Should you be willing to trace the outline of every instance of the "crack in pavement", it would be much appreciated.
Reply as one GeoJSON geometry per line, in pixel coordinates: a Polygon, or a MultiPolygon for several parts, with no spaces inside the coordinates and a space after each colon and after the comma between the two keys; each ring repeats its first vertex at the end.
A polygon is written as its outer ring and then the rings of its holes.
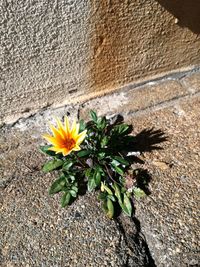
{"type": "Polygon", "coordinates": [[[126,218],[123,214],[121,215],[115,219],[116,224],[124,239],[129,252],[129,254],[127,250],[127,258],[126,263],[123,267],[131,267],[135,265],[132,265],[138,261],[138,265],[141,261],[142,263],[141,267],[156,267],[155,261],[154,260],[149,249],[148,244],[144,235],[141,231],[141,227],[140,222],[134,215],[131,218],[127,217],[126,218]],[[135,256],[133,258],[130,252],[135,256]]]}

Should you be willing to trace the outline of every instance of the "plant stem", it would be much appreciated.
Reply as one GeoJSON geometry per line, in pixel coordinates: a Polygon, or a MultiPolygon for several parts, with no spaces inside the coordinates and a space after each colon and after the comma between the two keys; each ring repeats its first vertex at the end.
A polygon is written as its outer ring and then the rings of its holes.
{"type": "Polygon", "coordinates": [[[104,164],[106,171],[110,179],[114,182],[116,182],[112,177],[108,168],[106,165],[107,164],[104,164]]]}
{"type": "Polygon", "coordinates": [[[87,166],[85,165],[84,164],[79,157],[75,154],[74,154],[76,158],[81,165],[81,166],[85,168],[87,166]]]}
{"type": "Polygon", "coordinates": [[[113,179],[107,166],[105,165],[107,164],[104,164],[106,171],[109,177],[112,181],[120,186],[122,185],[113,179]]]}

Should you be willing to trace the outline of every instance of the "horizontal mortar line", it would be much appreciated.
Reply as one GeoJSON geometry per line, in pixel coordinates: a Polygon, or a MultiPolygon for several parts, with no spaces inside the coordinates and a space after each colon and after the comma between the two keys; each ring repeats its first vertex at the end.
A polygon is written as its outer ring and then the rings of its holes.
{"type": "Polygon", "coordinates": [[[152,112],[163,109],[169,107],[173,106],[174,104],[178,104],[181,100],[181,102],[185,100],[192,99],[196,97],[200,96],[200,90],[199,92],[192,94],[188,94],[186,95],[173,98],[159,103],[139,110],[126,112],[122,113],[124,112],[120,113],[124,116],[128,116],[130,115],[137,116],[147,114],[147,113],[152,112]]]}
{"type": "MultiPolygon", "coordinates": [[[[177,80],[178,81],[186,76],[188,76],[195,73],[200,72],[200,66],[195,66],[195,67],[189,70],[183,71],[177,71],[159,77],[136,83],[131,83],[123,86],[119,88],[115,91],[109,92],[105,95],[101,96],[99,96],[99,99],[115,93],[118,94],[121,92],[126,92],[132,90],[132,89],[137,90],[142,90],[144,85],[150,85],[155,82],[157,85],[161,82],[173,80],[177,80]]],[[[20,122],[21,119],[27,120],[30,118],[32,118],[38,114],[39,114],[48,110],[53,106],[51,105],[38,109],[34,112],[32,112],[29,116],[25,117],[22,116],[15,121],[11,123],[6,123],[4,122],[0,127],[1,128],[5,126],[9,126],[12,127],[16,125],[20,122]]],[[[93,99],[97,98],[98,96],[95,97],[87,100],[82,102],[83,103],[72,103],[69,106],[76,106],[80,106],[85,104],[93,99]]],[[[156,104],[155,106],[149,107],[136,111],[132,111],[132,113],[142,112],[151,108],[153,108],[157,106],[156,104]]],[[[59,107],[60,108],[63,108],[68,106],[68,105],[64,105],[59,107]]],[[[58,108],[53,108],[52,110],[57,110],[58,108]]],[[[166,102],[164,102],[157,104],[160,105],[166,102]]]]}
{"type": "MultiPolygon", "coordinates": [[[[189,70],[181,71],[174,71],[176,72],[166,74],[162,76],[146,80],[132,83],[122,86],[116,90],[116,92],[116,93],[121,92],[126,92],[133,89],[138,90],[142,89],[145,85],[151,85],[151,83],[159,84],[161,82],[176,80],[180,82],[181,79],[187,76],[189,76],[195,73],[200,72],[200,66],[197,66],[189,70]]],[[[115,91],[112,91],[112,92],[105,94],[108,95],[112,95],[115,91]]],[[[86,100],[85,103],[87,102],[86,100]]],[[[104,97],[103,95],[102,97],[104,97]]]]}
{"type": "MultiPolygon", "coordinates": [[[[100,99],[102,99],[108,96],[115,94],[125,93],[130,91],[134,89],[134,91],[138,90],[142,90],[144,86],[150,85],[156,85],[163,82],[170,81],[176,81],[180,82],[181,79],[187,76],[189,76],[195,73],[196,73],[200,72],[200,66],[196,66],[188,70],[182,71],[176,71],[163,75],[164,76],[155,77],[151,79],[146,79],[148,80],[143,79],[142,81],[137,81],[123,85],[122,86],[117,88],[113,88],[113,90],[109,91],[102,95],[91,96],[90,98],[83,101],[79,103],[80,106],[87,104],[88,102],[93,100],[97,98],[100,99]]],[[[78,103],[73,103],[71,104],[75,105],[78,103]]]]}
{"type": "MultiPolygon", "coordinates": [[[[189,93],[183,96],[177,96],[168,100],[160,102],[160,103],[150,106],[133,111],[125,112],[120,112],[124,117],[132,114],[136,116],[142,114],[140,115],[144,114],[167,107],[168,107],[176,103],[178,103],[178,101],[183,100],[189,99],[192,97],[199,96],[200,92],[198,92],[194,94],[189,93]]],[[[15,122],[10,124],[6,124],[2,125],[2,127],[6,126],[9,127],[13,127],[17,125],[20,121],[22,119],[25,121],[29,121],[28,120],[33,118],[39,114],[41,114],[48,110],[50,108],[46,107],[48,108],[43,108],[43,109],[35,113],[31,114],[27,117],[25,118],[20,118],[16,121],[15,122]]],[[[80,112],[81,106],[84,104],[82,103],[80,104],[74,105],[74,107],[77,107],[77,114],[80,112]]],[[[64,107],[59,107],[59,110],[61,108],[67,108],[67,106],[62,106],[64,107]]],[[[58,108],[56,108],[52,110],[55,110],[55,112],[58,108]]],[[[86,103],[90,101],[89,99],[88,101],[84,103],[86,103]]],[[[112,111],[111,112],[112,114],[112,111]]]]}
{"type": "Polygon", "coordinates": [[[189,76],[195,73],[200,72],[200,66],[196,67],[193,68],[189,70],[183,71],[179,71],[168,74],[155,78],[137,82],[124,85],[118,88],[115,89],[117,90],[112,90],[104,95],[101,95],[93,97],[87,100],[85,100],[78,105],[83,106],[86,104],[90,101],[92,101],[97,98],[102,99],[106,97],[106,96],[110,96],[114,94],[117,95],[124,92],[125,93],[126,93],[132,90],[136,91],[143,90],[145,86],[159,85],[161,83],[168,81],[176,81],[180,83],[182,78],[189,76]]]}

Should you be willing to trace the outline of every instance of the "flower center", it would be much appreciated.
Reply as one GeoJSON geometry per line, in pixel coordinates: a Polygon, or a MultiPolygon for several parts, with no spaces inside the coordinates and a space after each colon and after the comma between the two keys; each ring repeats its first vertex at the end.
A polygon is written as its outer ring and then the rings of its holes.
{"type": "Polygon", "coordinates": [[[63,147],[64,147],[69,150],[73,149],[74,145],[75,147],[75,143],[74,139],[69,139],[65,140],[65,141],[63,145],[63,147]]]}

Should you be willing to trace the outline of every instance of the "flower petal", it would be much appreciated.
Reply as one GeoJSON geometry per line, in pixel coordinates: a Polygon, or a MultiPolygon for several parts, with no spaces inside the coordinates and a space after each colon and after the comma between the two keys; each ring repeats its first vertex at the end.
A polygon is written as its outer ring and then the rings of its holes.
{"type": "Polygon", "coordinates": [[[79,151],[81,149],[79,145],[77,145],[72,149],[75,151],[79,151]]]}
{"type": "Polygon", "coordinates": [[[88,130],[85,130],[79,134],[76,139],[76,144],[79,145],[80,145],[80,144],[85,138],[87,131],[88,130]]]}
{"type": "Polygon", "coordinates": [[[57,138],[50,136],[52,135],[46,134],[44,134],[43,137],[44,138],[51,143],[56,146],[59,146],[60,144],[60,140],[56,139],[57,138]]]}
{"type": "Polygon", "coordinates": [[[65,116],[64,121],[65,125],[65,129],[66,133],[69,133],[70,132],[69,121],[67,116],[65,116]]]}
{"type": "Polygon", "coordinates": [[[63,139],[68,138],[68,136],[64,126],[60,120],[59,118],[55,117],[55,119],[57,123],[58,127],[58,131],[59,131],[63,138],[63,139]]]}
{"type": "Polygon", "coordinates": [[[67,148],[63,148],[62,151],[63,156],[65,156],[71,153],[72,150],[68,150],[67,148]]]}
{"type": "Polygon", "coordinates": [[[55,138],[59,140],[61,143],[64,137],[62,133],[62,132],[57,129],[52,125],[50,123],[50,128],[55,138]]]}
{"type": "Polygon", "coordinates": [[[76,131],[76,121],[74,119],[72,125],[71,130],[71,134],[73,137],[76,131]]]}
{"type": "Polygon", "coordinates": [[[76,130],[75,134],[78,135],[79,131],[80,124],[78,122],[76,125],[76,130]]]}
{"type": "Polygon", "coordinates": [[[55,117],[56,122],[58,127],[59,128],[63,129],[63,126],[61,120],[57,117],[55,117]]]}

